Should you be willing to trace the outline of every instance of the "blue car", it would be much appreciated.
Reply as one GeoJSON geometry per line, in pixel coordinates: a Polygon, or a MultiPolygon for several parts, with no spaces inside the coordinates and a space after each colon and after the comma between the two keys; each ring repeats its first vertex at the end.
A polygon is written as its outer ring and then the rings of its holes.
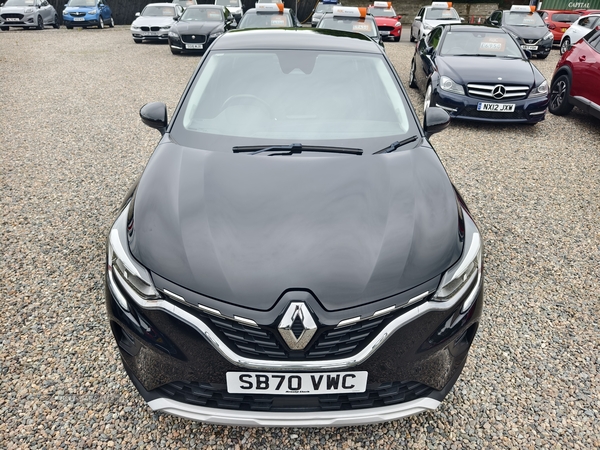
{"type": "Polygon", "coordinates": [[[111,9],[103,0],[69,0],[63,12],[63,22],[68,30],[74,27],[91,27],[95,26],[101,29],[107,24],[110,28],[114,27],[114,22],[111,9]]]}

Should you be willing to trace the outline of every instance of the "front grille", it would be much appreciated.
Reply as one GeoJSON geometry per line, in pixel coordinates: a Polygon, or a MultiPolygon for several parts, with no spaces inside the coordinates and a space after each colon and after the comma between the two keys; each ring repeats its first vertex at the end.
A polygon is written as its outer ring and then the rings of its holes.
{"type": "Polygon", "coordinates": [[[182,35],[181,38],[183,43],[190,44],[202,44],[206,42],[206,36],[204,35],[182,35]]]}
{"type": "Polygon", "coordinates": [[[506,113],[483,111],[478,111],[476,106],[466,106],[460,116],[468,117],[488,119],[507,120],[512,120],[527,119],[526,115],[524,110],[516,110],[511,113],[506,113]]]}
{"type": "Polygon", "coordinates": [[[384,320],[383,318],[362,321],[351,326],[336,329],[332,329],[321,334],[315,344],[311,347],[306,356],[309,358],[323,358],[340,357],[352,353],[363,343],[370,337],[373,332],[377,330],[384,320]]]}
{"type": "Polygon", "coordinates": [[[380,31],[388,31],[390,32],[394,30],[394,27],[388,26],[380,26],[378,27],[380,31]]]}
{"type": "Polygon", "coordinates": [[[86,15],[86,13],[84,12],[70,12],[71,16],[76,17],[81,17],[86,15]]]}
{"type": "Polygon", "coordinates": [[[530,45],[534,45],[538,44],[540,40],[538,39],[521,39],[525,44],[530,45]]]}
{"type": "Polygon", "coordinates": [[[514,86],[471,83],[467,85],[468,91],[468,95],[472,97],[495,100],[513,100],[525,98],[530,90],[530,86],[514,86]],[[497,86],[502,86],[506,91],[503,97],[499,98],[494,97],[493,92],[497,86]]]}
{"type": "Polygon", "coordinates": [[[145,31],[146,32],[151,31],[156,32],[160,30],[160,27],[156,26],[149,27],[147,26],[142,26],[140,27],[141,31],[145,31]]]}
{"type": "Polygon", "coordinates": [[[170,383],[155,390],[160,395],[180,402],[212,408],[253,411],[290,412],[310,412],[351,410],[387,406],[407,402],[430,395],[433,388],[417,382],[402,382],[372,383],[367,385],[367,390],[363,393],[312,395],[300,395],[296,396],[286,395],[252,394],[232,394],[228,393],[225,385],[180,381],[170,383]]]}
{"type": "Polygon", "coordinates": [[[23,14],[10,13],[6,13],[1,15],[3,19],[17,19],[20,21],[24,18],[23,14]]]}

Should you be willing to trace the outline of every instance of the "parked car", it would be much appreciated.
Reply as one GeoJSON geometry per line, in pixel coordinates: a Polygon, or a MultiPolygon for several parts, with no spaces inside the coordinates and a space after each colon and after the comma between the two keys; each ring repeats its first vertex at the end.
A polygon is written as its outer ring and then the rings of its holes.
{"type": "Polygon", "coordinates": [[[102,0],[69,0],[63,12],[63,22],[68,30],[77,27],[81,27],[85,28],[91,26],[95,26],[100,29],[104,28],[105,24],[112,28],[114,25],[114,21],[110,7],[102,0]]]}
{"type": "Polygon", "coordinates": [[[233,16],[238,24],[239,23],[244,13],[243,10],[243,5],[241,0],[215,0],[215,4],[221,6],[226,7],[233,16]]]}
{"type": "Polygon", "coordinates": [[[537,10],[538,13],[550,31],[553,35],[553,45],[559,45],[563,35],[573,22],[574,22],[583,14],[580,12],[565,10],[537,10]]]}
{"type": "Polygon", "coordinates": [[[203,52],[211,45],[214,40],[228,30],[235,28],[235,20],[227,8],[217,5],[204,5],[188,6],[179,19],[170,29],[168,35],[169,46],[173,54],[179,54],[183,52],[203,52]]]}
{"type": "Polygon", "coordinates": [[[332,11],[333,7],[337,5],[341,6],[343,4],[334,0],[326,0],[318,3],[313,11],[311,21],[311,26],[316,27],[318,23],[324,14],[332,11]]]}
{"type": "Polygon", "coordinates": [[[409,78],[409,87],[418,88],[424,93],[424,111],[431,106],[441,107],[454,118],[486,122],[510,122],[534,124],[544,119],[548,102],[548,84],[546,80],[509,33],[503,29],[489,26],[456,24],[437,27],[419,41],[412,60],[409,78]]]}
{"type": "Polygon", "coordinates": [[[383,40],[373,16],[367,13],[367,8],[335,6],[330,13],[325,13],[317,25],[318,29],[327,29],[345,31],[349,31],[362,34],[377,42],[383,48],[383,40]]]}
{"type": "Polygon", "coordinates": [[[535,56],[541,59],[545,59],[550,53],[553,44],[554,36],[541,18],[539,14],[535,13],[535,6],[519,5],[513,5],[510,10],[496,10],[485,20],[485,24],[501,27],[508,31],[517,41],[524,50],[528,50],[535,56]]]}
{"type": "Polygon", "coordinates": [[[597,26],[600,26],[600,14],[591,14],[589,15],[583,16],[574,22],[564,34],[560,43],[560,51],[561,55],[568,51],[573,44],[586,35],[597,26]]]}
{"type": "Polygon", "coordinates": [[[248,10],[243,16],[237,27],[239,29],[262,28],[272,28],[299,27],[301,26],[293,10],[284,7],[283,3],[256,3],[255,7],[248,10]]]}
{"type": "Polygon", "coordinates": [[[172,3],[177,4],[183,8],[184,9],[188,7],[189,6],[198,5],[197,0],[172,0],[172,3]]]}
{"type": "Polygon", "coordinates": [[[367,12],[373,16],[378,27],[382,39],[388,39],[390,38],[396,42],[400,41],[402,30],[402,25],[400,21],[402,16],[397,14],[392,6],[392,2],[375,1],[368,9],[367,12]]]}
{"type": "MultiPolygon", "coordinates": [[[[381,47],[359,33],[310,28],[237,30],[221,35],[202,57],[169,123],[166,104],[155,102],[140,108],[141,121],[163,133],[161,140],[121,208],[108,236],[106,268],[106,305],[110,326],[129,378],[152,409],[200,421],[242,426],[343,426],[388,421],[437,408],[459,377],[478,329],[483,306],[483,242],[476,225],[428,139],[449,125],[449,115],[435,106],[426,111],[423,128],[392,64],[381,47]],[[319,93],[307,102],[307,92],[319,93]]],[[[468,380],[460,389],[469,390],[468,380]]]]}
{"type": "Polygon", "coordinates": [[[549,111],[556,115],[567,115],[575,106],[600,120],[600,29],[594,29],[574,44],[562,56],[557,65],[552,79],[550,96],[549,111]]]}
{"type": "Polygon", "coordinates": [[[411,26],[410,37],[410,41],[413,42],[420,40],[424,36],[425,36],[435,27],[442,24],[456,24],[461,23],[462,19],[457,12],[452,6],[452,2],[433,2],[430,6],[422,7],[415,17],[411,26]]]}
{"type": "Polygon", "coordinates": [[[0,7],[0,30],[4,31],[8,31],[10,27],[31,28],[35,28],[41,30],[47,25],[52,25],[54,29],[60,27],[59,17],[53,6],[49,4],[47,0],[6,0],[0,7]]]}
{"type": "Polygon", "coordinates": [[[183,13],[183,9],[180,5],[171,3],[153,3],[147,5],[141,13],[136,13],[136,18],[131,26],[131,31],[133,39],[135,43],[141,43],[144,41],[158,41],[167,42],[170,28],[181,15],[183,13]]]}

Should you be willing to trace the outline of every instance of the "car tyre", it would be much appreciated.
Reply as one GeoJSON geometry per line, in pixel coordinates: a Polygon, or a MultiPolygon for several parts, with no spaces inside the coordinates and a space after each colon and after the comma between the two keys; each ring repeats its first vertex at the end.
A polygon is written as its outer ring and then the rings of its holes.
{"type": "Polygon", "coordinates": [[[559,116],[566,115],[573,109],[573,105],[569,101],[570,86],[571,82],[569,76],[566,74],[562,74],[553,81],[551,86],[549,102],[548,108],[551,113],[559,116]]]}
{"type": "Polygon", "coordinates": [[[3,26],[1,28],[0,26],[0,30],[3,31],[8,31],[9,29],[9,27],[3,26]]]}
{"type": "Polygon", "coordinates": [[[102,17],[100,16],[99,15],[97,28],[99,29],[103,29],[104,27],[104,21],[102,17]]]}
{"type": "Polygon", "coordinates": [[[177,55],[181,54],[181,50],[175,49],[171,47],[170,46],[171,53],[175,55],[177,55]]]}
{"type": "Polygon", "coordinates": [[[396,36],[398,37],[393,37],[393,41],[395,42],[399,42],[400,40],[400,36],[396,36]]]}
{"type": "Polygon", "coordinates": [[[142,43],[142,41],[144,40],[135,38],[133,39],[136,44],[138,44],[142,43]]]}
{"type": "Polygon", "coordinates": [[[53,28],[58,29],[60,28],[59,18],[57,14],[55,14],[53,25],[53,28]]]}
{"type": "Polygon", "coordinates": [[[412,31],[411,29],[410,36],[410,42],[415,42],[416,39],[413,37],[412,31]]]}
{"type": "Polygon", "coordinates": [[[45,29],[44,28],[44,24],[43,20],[41,16],[38,16],[37,19],[37,25],[36,29],[41,30],[45,29]]]}
{"type": "Polygon", "coordinates": [[[411,62],[411,66],[409,74],[409,87],[414,88],[418,88],[418,86],[416,82],[416,76],[415,78],[416,72],[416,64],[414,58],[413,58],[411,62]]]}
{"type": "Polygon", "coordinates": [[[112,16],[111,14],[109,22],[109,26],[110,28],[114,28],[115,24],[114,25],[114,20],[112,16]]]}
{"type": "Polygon", "coordinates": [[[424,113],[431,105],[432,87],[431,83],[428,83],[424,98],[423,111],[424,113]]]}
{"type": "Polygon", "coordinates": [[[560,53],[561,55],[565,53],[569,50],[571,46],[570,39],[569,37],[565,37],[561,43],[560,46],[560,53]]]}

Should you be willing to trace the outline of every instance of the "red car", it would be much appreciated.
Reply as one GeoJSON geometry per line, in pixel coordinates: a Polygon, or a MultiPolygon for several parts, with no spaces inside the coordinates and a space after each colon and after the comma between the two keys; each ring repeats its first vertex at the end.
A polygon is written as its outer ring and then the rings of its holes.
{"type": "Polygon", "coordinates": [[[540,10],[538,12],[546,24],[548,28],[552,33],[554,37],[554,44],[560,44],[563,34],[570,26],[574,22],[583,14],[583,11],[555,10],[540,10]]]}
{"type": "Polygon", "coordinates": [[[576,43],[566,52],[562,56],[556,67],[552,80],[550,94],[549,111],[556,115],[566,115],[576,106],[580,109],[600,119],[600,69],[600,26],[589,33],[576,43]]]}
{"type": "Polygon", "coordinates": [[[400,21],[402,17],[401,15],[397,15],[392,6],[392,2],[377,1],[368,7],[368,13],[373,16],[379,29],[381,38],[384,40],[387,38],[391,38],[396,42],[400,41],[402,29],[402,25],[400,21]]]}

